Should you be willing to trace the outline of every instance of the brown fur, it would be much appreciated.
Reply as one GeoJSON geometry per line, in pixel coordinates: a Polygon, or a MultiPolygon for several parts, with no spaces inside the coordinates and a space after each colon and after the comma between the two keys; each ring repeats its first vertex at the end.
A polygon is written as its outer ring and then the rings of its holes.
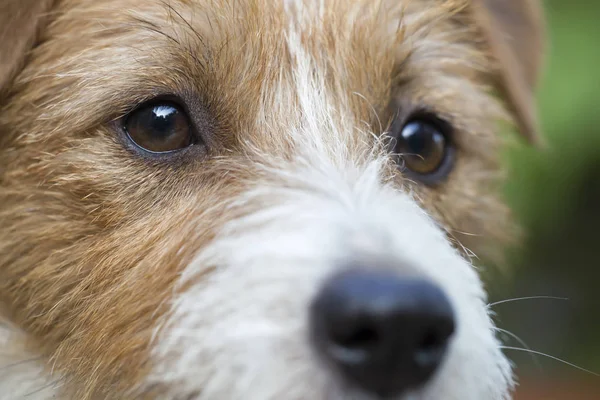
{"type": "Polygon", "coordinates": [[[0,49],[0,90],[5,87],[6,83],[10,80],[22,65],[30,48],[35,45],[37,37],[39,25],[44,25],[46,18],[46,13],[52,5],[52,1],[48,0],[5,0],[0,3],[0,37],[5,41],[0,49]]]}
{"type": "MultiPolygon", "coordinates": [[[[46,2],[20,1],[0,4],[0,27],[12,20],[15,27],[3,31],[0,51],[0,205],[0,300],[8,309],[8,315],[31,336],[31,346],[63,375],[78,398],[121,398],[146,374],[151,335],[181,269],[231,215],[224,208],[246,184],[258,178],[253,168],[254,150],[285,157],[294,147],[279,132],[298,118],[295,96],[288,80],[293,63],[282,36],[287,25],[280,6],[268,1],[179,0],[170,2],[129,0],[123,1],[61,0],[45,13],[46,2]],[[164,93],[177,93],[195,110],[206,112],[208,150],[193,157],[172,158],[169,162],[134,155],[120,141],[114,122],[142,101],[164,93]]],[[[347,101],[358,127],[380,134],[378,118],[385,128],[395,110],[424,106],[434,109],[457,126],[459,154],[457,167],[446,184],[431,189],[414,185],[423,204],[454,237],[473,250],[481,249],[480,236],[487,241],[504,236],[506,210],[489,191],[499,174],[496,162],[496,119],[506,116],[491,91],[499,80],[523,130],[531,137],[535,131],[531,100],[536,62],[528,63],[521,74],[514,64],[527,53],[522,49],[501,72],[493,68],[494,61],[505,61],[506,47],[499,53],[482,38],[477,18],[493,18],[497,14],[474,12],[469,1],[407,1],[400,11],[417,22],[401,24],[393,35],[381,27],[377,12],[387,3],[364,4],[364,17],[346,21],[343,2],[332,4],[330,12],[303,39],[322,68],[329,69],[329,90],[347,101]]],[[[365,147],[370,135],[357,130],[352,147],[365,147]]]]}
{"type": "Polygon", "coordinates": [[[514,113],[520,130],[527,139],[535,143],[540,143],[540,139],[534,95],[542,68],[545,45],[545,30],[542,7],[540,2],[536,0],[508,1],[486,0],[478,0],[474,6],[474,12],[480,22],[481,29],[486,36],[495,59],[499,62],[501,73],[498,77],[501,90],[509,101],[509,106],[514,113]]]}

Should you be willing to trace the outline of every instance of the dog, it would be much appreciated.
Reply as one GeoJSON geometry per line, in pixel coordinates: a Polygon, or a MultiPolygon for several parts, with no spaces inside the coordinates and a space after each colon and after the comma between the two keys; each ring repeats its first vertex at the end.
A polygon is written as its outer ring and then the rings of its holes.
{"type": "Polygon", "coordinates": [[[503,176],[498,157],[507,123],[533,144],[540,142],[534,98],[545,45],[541,4],[532,0],[102,0],[3,0],[0,4],[0,274],[0,399],[379,400],[508,400],[515,385],[511,365],[501,351],[473,254],[489,257],[514,237],[510,214],[495,191],[503,176]]]}

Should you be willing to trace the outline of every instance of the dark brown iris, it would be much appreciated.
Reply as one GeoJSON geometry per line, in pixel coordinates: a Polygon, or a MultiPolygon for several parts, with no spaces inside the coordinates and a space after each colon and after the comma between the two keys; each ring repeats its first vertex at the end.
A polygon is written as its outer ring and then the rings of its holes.
{"type": "Polygon", "coordinates": [[[390,133],[394,139],[393,153],[399,157],[400,166],[409,175],[427,184],[436,184],[445,178],[452,169],[454,149],[450,139],[451,127],[447,123],[434,117],[427,116],[416,118],[410,118],[407,123],[398,120],[392,124],[390,133]]]}
{"type": "Polygon", "coordinates": [[[182,149],[193,144],[193,132],[192,125],[186,113],[180,107],[171,103],[166,102],[162,103],[156,103],[140,107],[131,113],[126,119],[124,128],[132,141],[137,145],[147,151],[158,153],[170,152],[182,149]]]}
{"type": "Polygon", "coordinates": [[[448,139],[440,127],[436,124],[425,119],[421,120],[416,119],[406,123],[396,135],[396,144],[393,152],[402,157],[402,163],[404,168],[414,173],[425,176],[436,173],[442,166],[447,158],[449,146],[448,139]]]}

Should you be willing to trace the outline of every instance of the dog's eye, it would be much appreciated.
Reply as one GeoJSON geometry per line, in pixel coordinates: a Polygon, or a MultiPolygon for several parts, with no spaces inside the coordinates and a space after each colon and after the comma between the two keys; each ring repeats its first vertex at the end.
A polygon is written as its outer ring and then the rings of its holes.
{"type": "Polygon", "coordinates": [[[191,122],[186,112],[177,105],[169,102],[161,102],[141,106],[128,115],[125,120],[124,128],[128,136],[136,145],[149,152],[160,153],[170,152],[182,149],[193,144],[194,140],[194,135],[191,122]]]}
{"type": "Polygon", "coordinates": [[[401,158],[400,164],[407,173],[428,184],[436,183],[442,179],[449,173],[452,166],[453,147],[450,141],[450,129],[447,124],[432,117],[417,117],[409,120],[401,125],[392,126],[392,131],[394,147],[393,152],[401,158]]]}

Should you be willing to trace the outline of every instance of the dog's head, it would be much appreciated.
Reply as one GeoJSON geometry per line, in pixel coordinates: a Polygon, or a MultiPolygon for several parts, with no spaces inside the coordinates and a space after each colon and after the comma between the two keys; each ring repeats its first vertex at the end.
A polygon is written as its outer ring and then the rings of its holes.
{"type": "Polygon", "coordinates": [[[278,1],[250,0],[98,1],[92,0],[7,0],[0,7],[0,297],[9,319],[27,334],[29,350],[39,354],[64,391],[76,398],[263,399],[507,399],[512,382],[510,368],[496,341],[481,282],[470,260],[470,250],[477,252],[506,237],[507,212],[492,192],[500,173],[496,160],[501,121],[512,121],[530,140],[537,138],[533,94],[540,63],[542,26],[537,1],[481,0],[278,1]]]}

